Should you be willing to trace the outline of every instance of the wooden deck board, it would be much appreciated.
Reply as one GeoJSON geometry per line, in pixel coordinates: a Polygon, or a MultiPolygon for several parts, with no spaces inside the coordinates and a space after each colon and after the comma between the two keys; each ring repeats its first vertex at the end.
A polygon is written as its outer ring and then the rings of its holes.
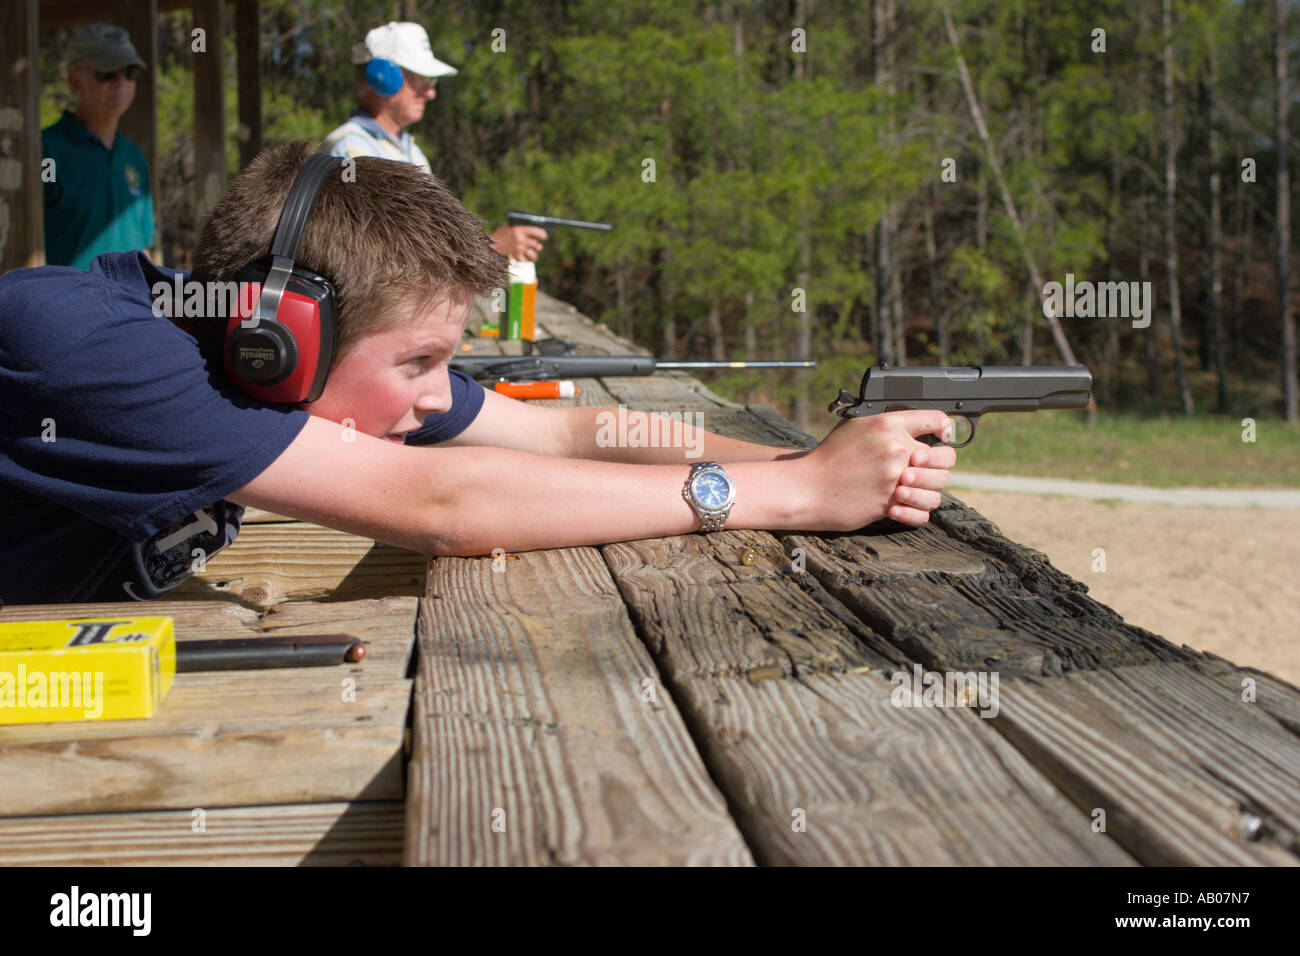
{"type": "Polygon", "coordinates": [[[0,866],[393,866],[400,865],[405,814],[402,801],[330,803],[211,808],[200,817],[191,810],[181,810],[35,816],[0,819],[0,866]]]}
{"type": "MultiPolygon", "coordinates": [[[[417,599],[413,597],[391,597],[347,602],[291,602],[260,610],[230,602],[162,601],[138,605],[120,602],[67,605],[9,605],[0,610],[0,622],[114,616],[127,613],[171,616],[178,641],[257,637],[262,635],[289,636],[329,633],[348,633],[366,642],[365,673],[372,677],[397,679],[411,676],[417,599]]],[[[185,678],[194,681],[231,680],[230,676],[221,672],[193,672],[185,678]]]]}
{"type": "MultiPolygon", "coordinates": [[[[337,667],[180,674],[156,715],[146,720],[35,724],[0,727],[0,816],[352,800],[391,800],[403,797],[403,748],[412,682],[406,676],[411,651],[414,599],[398,599],[351,604],[284,605],[261,614],[246,608],[167,602],[146,605],[149,613],[172,614],[182,639],[275,632],[308,633],[351,620],[348,630],[367,641],[368,655],[362,663],[337,667]]],[[[0,621],[70,615],[69,606],[4,608],[0,621]]],[[[103,613],[104,605],[80,605],[75,612],[83,617],[103,613]]],[[[109,613],[137,606],[116,604],[109,613]]]]}
{"type": "Polygon", "coordinates": [[[666,677],[758,861],[773,864],[1122,864],[1129,860],[1109,839],[1092,834],[1084,817],[971,709],[894,708],[888,673],[911,666],[906,658],[850,615],[812,577],[790,572],[778,546],[763,548],[757,532],[726,532],[603,546],[602,551],[637,626],[666,677]],[[748,546],[762,553],[754,564],[743,564],[736,553],[748,546]],[[806,812],[806,831],[793,830],[794,814],[806,812]]]}
{"type": "Polygon", "coordinates": [[[1229,689],[1178,663],[1161,663],[1103,671],[1073,673],[1050,679],[1009,681],[1001,686],[1000,711],[994,722],[997,728],[1080,807],[1105,810],[1107,831],[1138,860],[1149,865],[1300,865],[1296,823],[1300,813],[1300,755],[1294,737],[1262,710],[1232,697],[1229,689]]]}
{"type": "Polygon", "coordinates": [[[749,864],[753,862],[651,661],[635,634],[606,568],[595,549],[580,548],[521,554],[494,573],[491,559],[440,559],[433,562],[419,629],[420,666],[415,691],[412,761],[409,774],[407,864],[506,864],[749,864]]]}
{"type": "Polygon", "coordinates": [[[1166,661],[1193,661],[1196,655],[1149,632],[1123,623],[1119,615],[1078,591],[1030,587],[1012,562],[1029,560],[1009,550],[1016,545],[1003,539],[1000,550],[947,536],[939,527],[904,528],[882,523],[857,534],[817,536],[794,534],[780,536],[786,550],[804,549],[808,571],[853,612],[923,665],[935,669],[999,671],[1003,679],[1166,661]]]}
{"type": "Polygon", "coordinates": [[[1236,699],[1240,699],[1248,691],[1253,692],[1259,706],[1293,734],[1300,738],[1300,688],[1257,669],[1240,667],[1214,655],[1205,654],[1197,661],[1196,670],[1219,685],[1236,699]]]}
{"type": "Polygon", "coordinates": [[[256,523],[244,528],[233,545],[217,555],[200,571],[168,595],[169,600],[234,600],[252,607],[264,608],[288,601],[330,600],[343,601],[394,595],[421,596],[427,556],[313,524],[295,523],[256,523]]]}

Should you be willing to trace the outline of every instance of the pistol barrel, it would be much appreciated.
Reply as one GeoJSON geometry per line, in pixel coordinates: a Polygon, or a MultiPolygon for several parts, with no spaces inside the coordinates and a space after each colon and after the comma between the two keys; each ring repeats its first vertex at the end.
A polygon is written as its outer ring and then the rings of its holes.
{"type": "Polygon", "coordinates": [[[964,407],[980,412],[1084,408],[1088,405],[1092,378],[1086,366],[1057,366],[905,367],[873,366],[864,377],[860,394],[863,403],[920,407],[948,407],[960,410],[964,407]]]}

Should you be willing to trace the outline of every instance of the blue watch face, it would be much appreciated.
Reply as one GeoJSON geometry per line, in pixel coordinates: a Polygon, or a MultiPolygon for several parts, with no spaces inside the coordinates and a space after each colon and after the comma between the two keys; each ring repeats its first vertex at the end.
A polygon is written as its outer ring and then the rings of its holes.
{"type": "Polygon", "coordinates": [[[716,473],[704,472],[696,478],[693,487],[695,497],[701,506],[707,509],[714,510],[721,509],[726,503],[731,490],[729,481],[721,475],[716,473]]]}

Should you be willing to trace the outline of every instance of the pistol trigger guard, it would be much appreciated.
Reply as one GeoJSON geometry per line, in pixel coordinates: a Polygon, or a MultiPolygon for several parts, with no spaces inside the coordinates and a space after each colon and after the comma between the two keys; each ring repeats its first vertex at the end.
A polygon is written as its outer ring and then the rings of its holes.
{"type": "Polygon", "coordinates": [[[969,424],[971,429],[970,434],[965,441],[958,443],[944,443],[955,449],[965,447],[972,443],[975,437],[979,415],[973,416],[950,415],[950,418],[955,417],[959,417],[965,419],[969,424]]]}

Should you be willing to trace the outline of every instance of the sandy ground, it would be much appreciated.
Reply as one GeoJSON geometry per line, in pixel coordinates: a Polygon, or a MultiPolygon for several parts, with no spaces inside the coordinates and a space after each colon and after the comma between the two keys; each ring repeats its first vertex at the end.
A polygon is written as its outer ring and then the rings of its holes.
{"type": "Polygon", "coordinates": [[[998,525],[1007,537],[1045,553],[1056,567],[1088,585],[1090,596],[1116,610],[1127,622],[1157,633],[1174,643],[1213,653],[1240,665],[1255,667],[1300,685],[1300,510],[1158,506],[956,488],[950,492],[998,525]],[[1105,571],[1094,570],[1094,549],[1104,549],[1105,571]]]}

